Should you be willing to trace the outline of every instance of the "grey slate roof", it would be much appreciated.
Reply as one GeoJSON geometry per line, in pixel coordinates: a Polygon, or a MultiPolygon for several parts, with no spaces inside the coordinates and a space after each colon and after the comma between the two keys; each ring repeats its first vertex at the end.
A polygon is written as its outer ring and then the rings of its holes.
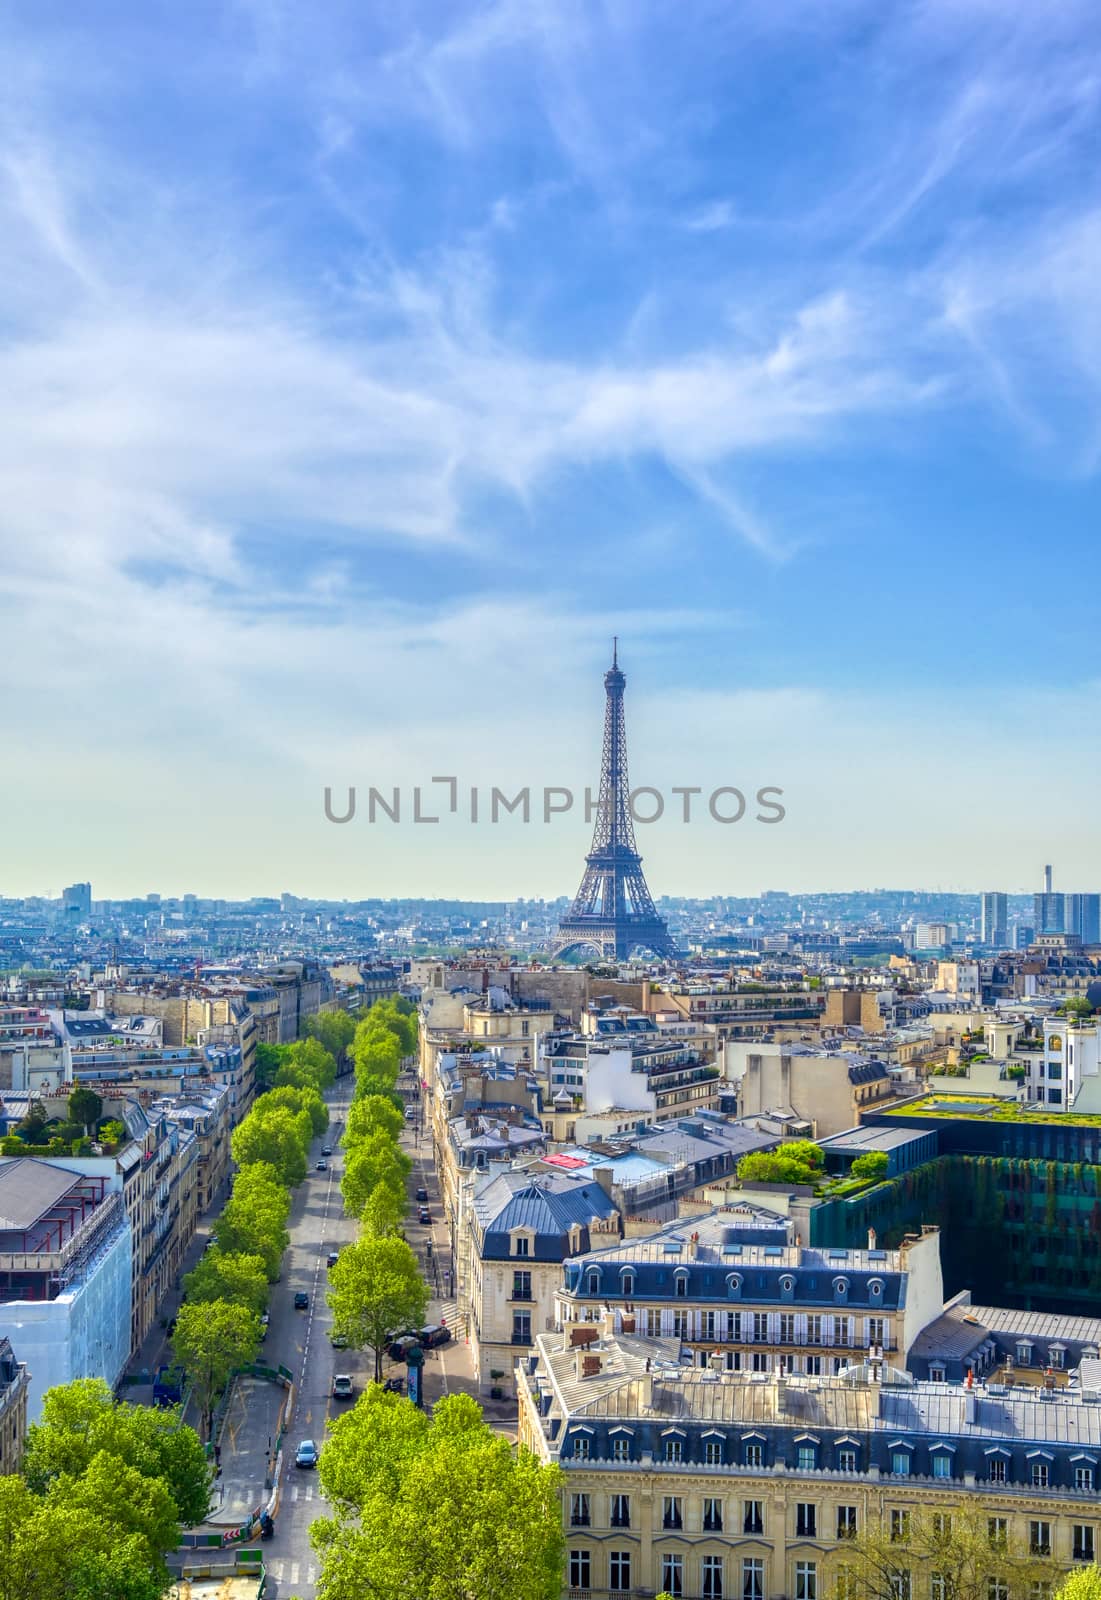
{"type": "Polygon", "coordinates": [[[54,1166],[30,1157],[16,1157],[0,1166],[0,1231],[27,1231],[81,1179],[81,1172],[54,1166]]]}
{"type": "Polygon", "coordinates": [[[510,1229],[527,1228],[535,1234],[533,1258],[561,1260],[567,1252],[566,1244],[571,1227],[587,1228],[592,1219],[605,1219],[616,1214],[612,1201],[596,1181],[567,1174],[510,1172],[500,1175],[475,1194],[473,1207],[482,1235],[482,1255],[489,1258],[506,1257],[510,1254],[510,1229]]]}

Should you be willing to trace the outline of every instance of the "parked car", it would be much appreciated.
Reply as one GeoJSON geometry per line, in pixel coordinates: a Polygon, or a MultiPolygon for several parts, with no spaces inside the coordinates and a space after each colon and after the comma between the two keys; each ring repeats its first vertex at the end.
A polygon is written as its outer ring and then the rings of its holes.
{"type": "Polygon", "coordinates": [[[314,1441],[307,1439],[301,1442],[296,1452],[295,1465],[299,1468],[312,1468],[317,1466],[319,1453],[314,1441]]]}
{"type": "Polygon", "coordinates": [[[419,1345],[421,1341],[416,1334],[406,1334],[398,1337],[391,1342],[386,1352],[393,1361],[404,1361],[410,1349],[419,1345]]]}
{"type": "Polygon", "coordinates": [[[333,1348],[342,1350],[347,1348],[347,1338],[333,1329],[330,1329],[328,1337],[333,1348]]]}
{"type": "Polygon", "coordinates": [[[309,1298],[307,1293],[303,1291],[297,1291],[294,1295],[294,1308],[297,1310],[307,1310],[309,1305],[309,1298]]]}
{"type": "Polygon", "coordinates": [[[330,1251],[327,1256],[327,1267],[331,1268],[335,1266],[339,1258],[339,1252],[335,1251],[330,1251]]]}
{"type": "Polygon", "coordinates": [[[263,1342],[267,1337],[270,1325],[270,1313],[266,1311],[260,1315],[260,1338],[263,1342]]]}
{"type": "Polygon", "coordinates": [[[328,1170],[328,1163],[323,1159],[317,1161],[315,1170],[319,1172],[324,1172],[328,1170]]]}
{"type": "Polygon", "coordinates": [[[339,1400],[351,1400],[354,1394],[353,1382],[350,1375],[341,1374],[334,1376],[332,1388],[332,1398],[339,1400]]]}
{"type": "Polygon", "coordinates": [[[331,1145],[327,1144],[322,1147],[322,1155],[328,1157],[333,1154],[333,1148],[331,1145]]]}
{"type": "Polygon", "coordinates": [[[428,1325],[420,1330],[419,1340],[424,1348],[430,1349],[445,1345],[451,1341],[452,1337],[451,1331],[444,1325],[428,1325]]]}
{"type": "Polygon", "coordinates": [[[432,1220],[430,1211],[427,1206],[422,1205],[419,1209],[418,1218],[419,1223],[424,1224],[429,1224],[432,1220]]]}
{"type": "Polygon", "coordinates": [[[407,1121],[415,1120],[416,1114],[415,1108],[411,1106],[406,1106],[404,1114],[406,1122],[407,1121]]]}
{"type": "Polygon", "coordinates": [[[422,1186],[416,1189],[415,1198],[418,1203],[427,1203],[429,1199],[428,1189],[422,1186]]]}

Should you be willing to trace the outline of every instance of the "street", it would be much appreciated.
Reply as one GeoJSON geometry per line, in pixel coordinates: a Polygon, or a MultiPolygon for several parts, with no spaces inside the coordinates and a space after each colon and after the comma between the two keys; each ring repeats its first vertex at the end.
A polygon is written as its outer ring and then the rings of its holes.
{"type": "MultiPolygon", "coordinates": [[[[273,1539],[263,1547],[268,1575],[267,1600],[287,1600],[291,1596],[315,1600],[319,1564],[308,1539],[311,1522],[325,1512],[316,1471],[294,1467],[295,1450],[303,1438],[323,1446],[328,1417],[346,1408],[331,1398],[332,1379],[337,1372],[352,1375],[357,1395],[374,1374],[371,1351],[334,1350],[327,1335],[333,1321],[325,1297],[328,1285],[326,1256],[358,1237],[357,1221],[344,1215],[340,1190],[343,1155],[340,1142],[354,1081],[347,1077],[326,1095],[331,1119],[327,1133],[312,1143],[308,1177],[294,1196],[289,1224],[290,1240],[281,1281],[273,1287],[270,1308],[271,1321],[262,1359],[287,1366],[295,1375],[296,1398],[285,1437],[280,1499],[273,1539]],[[315,1171],[323,1144],[333,1147],[326,1174],[315,1171]],[[309,1310],[295,1312],[292,1299],[298,1290],[309,1294],[309,1310]]],[[[423,1269],[430,1259],[439,1263],[440,1287],[446,1289],[447,1240],[428,1136],[412,1121],[402,1131],[401,1144],[413,1161],[406,1235],[423,1269]],[[427,1187],[433,1222],[428,1227],[417,1223],[416,1187],[427,1187]]],[[[474,1393],[471,1355],[462,1332],[455,1327],[455,1300],[431,1299],[426,1320],[446,1323],[455,1336],[453,1344],[425,1354],[425,1403],[428,1408],[443,1395],[457,1389],[474,1393]]],[[[388,1371],[405,1376],[405,1367],[387,1362],[388,1371]]],[[[435,1285],[431,1268],[427,1273],[430,1289],[435,1285]]]]}

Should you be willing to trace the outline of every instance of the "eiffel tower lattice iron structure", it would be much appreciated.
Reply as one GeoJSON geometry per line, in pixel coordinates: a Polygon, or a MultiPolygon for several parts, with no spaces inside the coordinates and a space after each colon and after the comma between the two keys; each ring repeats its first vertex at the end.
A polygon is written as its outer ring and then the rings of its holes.
{"type": "Polygon", "coordinates": [[[595,946],[604,958],[624,960],[639,946],[660,955],[675,955],[675,946],[664,920],[658,916],[643,874],[630,809],[624,707],[625,676],[618,664],[618,641],[614,642],[612,667],[604,674],[606,701],[601,776],[596,825],[583,879],[570,909],[560,924],[556,953],[582,945],[595,946]]]}

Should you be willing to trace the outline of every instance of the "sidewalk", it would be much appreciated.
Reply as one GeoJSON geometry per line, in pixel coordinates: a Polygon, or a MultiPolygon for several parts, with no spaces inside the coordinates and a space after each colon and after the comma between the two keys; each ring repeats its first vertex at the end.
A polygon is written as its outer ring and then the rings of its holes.
{"type": "MultiPolygon", "coordinates": [[[[152,1389],[153,1379],[158,1367],[171,1362],[172,1354],[167,1335],[167,1326],[177,1314],[182,1300],[182,1278],[197,1265],[203,1254],[212,1228],[221,1212],[215,1207],[197,1224],[196,1231],[185,1255],[177,1281],[168,1293],[146,1338],[128,1364],[118,1389],[122,1398],[129,1402],[149,1405],[153,1403],[152,1389]]],[[[184,1420],[196,1428],[199,1420],[194,1408],[190,1407],[184,1420]]]]}
{"type": "Polygon", "coordinates": [[[289,1391],[278,1384],[250,1375],[235,1379],[220,1434],[220,1474],[214,1486],[213,1508],[204,1527],[216,1531],[242,1524],[266,1502],[269,1496],[271,1454],[277,1439],[284,1401],[289,1391]]]}

